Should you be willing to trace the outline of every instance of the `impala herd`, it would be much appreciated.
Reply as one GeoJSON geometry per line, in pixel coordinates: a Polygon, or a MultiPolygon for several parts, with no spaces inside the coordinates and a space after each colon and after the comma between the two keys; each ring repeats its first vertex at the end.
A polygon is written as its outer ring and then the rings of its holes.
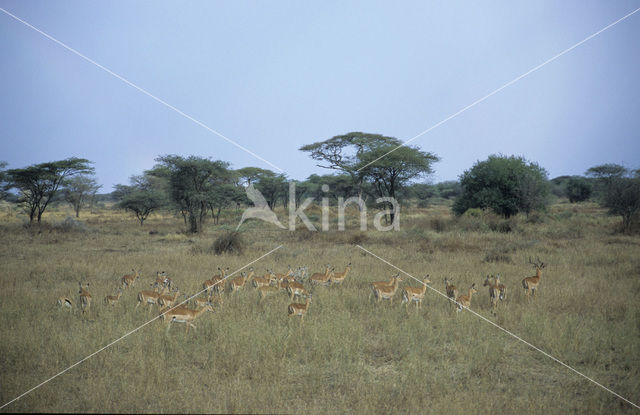
{"type": "MultiPolygon", "coordinates": [[[[335,268],[326,263],[323,271],[308,276],[307,267],[300,267],[293,269],[290,265],[286,273],[275,273],[270,268],[263,276],[257,276],[253,268],[231,279],[227,275],[229,268],[218,268],[218,273],[202,283],[202,289],[198,294],[191,296],[185,294],[186,301],[179,301],[180,292],[164,271],[157,271],[155,281],[150,285],[153,290],[142,290],[137,293],[136,309],[141,305],[149,311],[156,306],[160,307],[159,317],[167,326],[168,332],[172,323],[185,323],[187,333],[190,328],[196,328],[193,321],[207,311],[214,311],[214,306],[221,307],[224,302],[225,285],[229,285],[228,297],[248,286],[252,287],[258,292],[260,304],[268,297],[277,295],[283,292],[287,294],[291,301],[287,308],[288,317],[299,316],[301,325],[312,301],[314,287],[318,285],[327,286],[342,284],[351,270],[350,262],[342,272],[335,272],[335,268]],[[297,298],[304,303],[293,302],[297,298]]],[[[400,274],[395,274],[390,280],[370,283],[369,299],[373,295],[377,303],[387,299],[392,304],[396,293],[400,292],[408,314],[410,303],[415,303],[417,312],[420,309],[428,287],[432,283],[427,274],[419,287],[406,286],[400,289],[400,274]]],[[[445,291],[450,305],[454,305],[457,313],[470,306],[473,296],[477,291],[475,282],[461,294],[450,279],[444,278],[445,291]]],[[[482,286],[488,287],[491,310],[495,316],[498,304],[506,300],[507,289],[498,275],[486,277],[482,286]]],[[[121,277],[115,295],[107,295],[104,299],[104,305],[116,306],[125,291],[131,291],[141,276],[139,270],[121,277]]],[[[536,275],[522,279],[522,284],[527,298],[535,298],[545,264],[538,259],[534,262],[529,257],[529,263],[535,267],[536,275]]],[[[89,291],[89,283],[79,282],[79,306],[83,314],[90,311],[92,296],[89,291]]],[[[73,301],[67,297],[61,297],[56,301],[59,307],[73,311],[73,301]]]]}

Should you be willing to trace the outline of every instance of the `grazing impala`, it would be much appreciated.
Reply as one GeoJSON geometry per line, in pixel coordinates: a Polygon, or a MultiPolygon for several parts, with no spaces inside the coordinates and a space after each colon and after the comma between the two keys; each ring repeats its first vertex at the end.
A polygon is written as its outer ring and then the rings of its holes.
{"type": "Polygon", "coordinates": [[[331,284],[339,284],[343,282],[347,276],[351,269],[351,263],[349,263],[345,268],[344,272],[337,273],[333,273],[333,274],[330,279],[331,284]]]}
{"type": "Polygon", "coordinates": [[[80,305],[84,314],[86,312],[89,310],[91,304],[92,298],[91,294],[87,291],[88,287],[89,287],[89,283],[79,283],[80,305]]]}
{"type": "Polygon", "coordinates": [[[171,327],[171,323],[186,323],[186,332],[188,332],[189,327],[193,327],[195,331],[196,327],[192,322],[194,320],[202,314],[207,311],[214,311],[210,304],[206,304],[205,306],[197,310],[193,310],[183,306],[170,309],[160,315],[161,319],[167,323],[167,333],[171,327]]]}
{"type": "Polygon", "coordinates": [[[104,300],[105,305],[110,305],[114,306],[119,300],[122,295],[123,292],[120,288],[115,296],[109,295],[106,296],[104,300]]]}
{"type": "Polygon", "coordinates": [[[422,287],[405,287],[402,291],[402,296],[403,300],[406,304],[406,309],[408,313],[409,302],[416,302],[416,311],[420,308],[427,289],[427,284],[430,284],[431,282],[428,274],[424,279],[422,287]]]}
{"type": "Polygon", "coordinates": [[[402,280],[398,273],[394,278],[394,280],[391,286],[384,286],[384,285],[373,288],[374,294],[377,298],[378,302],[382,300],[390,300],[391,305],[399,284],[402,280]]]}
{"type": "Polygon", "coordinates": [[[469,308],[471,304],[471,300],[473,293],[477,293],[477,291],[475,287],[476,285],[474,282],[471,287],[470,287],[467,295],[460,295],[457,300],[457,312],[462,311],[463,307],[469,308]]]}
{"type": "Polygon", "coordinates": [[[312,294],[309,294],[305,303],[306,304],[292,303],[288,306],[288,316],[290,317],[297,316],[301,316],[301,325],[303,320],[304,316],[308,310],[312,298],[312,294]]]}
{"type": "Polygon", "coordinates": [[[135,285],[135,281],[139,278],[140,278],[140,273],[134,269],[132,269],[133,273],[134,274],[129,274],[125,275],[121,278],[122,286],[123,290],[124,289],[136,286],[135,285]]]}
{"type": "Polygon", "coordinates": [[[447,297],[450,299],[449,304],[455,304],[456,299],[458,296],[458,291],[455,285],[453,285],[446,277],[444,280],[447,297]]]}
{"type": "Polygon", "coordinates": [[[163,288],[162,292],[159,293],[155,291],[143,291],[139,292],[137,297],[138,301],[135,308],[141,305],[148,305],[150,306],[154,304],[158,304],[158,299],[163,295],[169,292],[167,288],[163,288]]]}
{"type": "Polygon", "coordinates": [[[297,296],[301,297],[307,295],[307,292],[302,284],[296,281],[294,281],[289,283],[287,287],[287,291],[290,297],[291,297],[291,301],[293,301],[295,296],[297,296]]]}
{"type": "Polygon", "coordinates": [[[532,293],[534,300],[535,298],[539,283],[541,278],[542,270],[546,265],[538,260],[538,258],[536,262],[531,261],[531,257],[529,257],[529,263],[535,266],[536,271],[536,275],[531,277],[523,278],[522,283],[523,287],[528,298],[530,293],[532,293]]]}

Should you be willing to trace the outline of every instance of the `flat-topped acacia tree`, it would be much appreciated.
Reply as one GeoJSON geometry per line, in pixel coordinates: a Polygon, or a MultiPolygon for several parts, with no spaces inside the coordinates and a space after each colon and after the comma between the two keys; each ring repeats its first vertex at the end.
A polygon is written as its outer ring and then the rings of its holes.
{"type": "MultiPolygon", "coordinates": [[[[396,138],[375,134],[359,132],[352,132],[347,134],[333,137],[327,140],[303,146],[298,150],[310,153],[311,158],[320,162],[319,167],[341,171],[350,176],[360,196],[362,196],[365,184],[369,184],[375,196],[395,198],[397,190],[410,181],[424,175],[432,173],[432,164],[440,160],[435,154],[422,151],[416,147],[403,145],[401,141],[396,138]]],[[[392,224],[394,220],[394,212],[390,212],[392,224]]]]}
{"type": "Polygon", "coordinates": [[[9,188],[17,188],[20,192],[19,203],[24,207],[29,216],[31,225],[35,218],[40,224],[42,216],[48,205],[59,189],[64,180],[79,174],[94,174],[94,168],[90,166],[92,162],[87,159],[72,157],[64,160],[48,162],[34,165],[20,169],[12,169],[6,171],[7,180],[9,188]]]}

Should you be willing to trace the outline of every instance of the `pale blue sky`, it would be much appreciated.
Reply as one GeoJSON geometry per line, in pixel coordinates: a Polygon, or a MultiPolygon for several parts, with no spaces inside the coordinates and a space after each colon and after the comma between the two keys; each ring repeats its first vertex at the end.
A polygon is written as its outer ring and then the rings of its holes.
{"type": "MultiPolygon", "coordinates": [[[[432,2],[304,2],[24,1],[0,0],[0,6],[287,171],[290,178],[303,179],[314,173],[325,173],[298,147],[352,131],[364,131],[408,139],[637,8],[640,1],[432,2]]],[[[0,158],[12,168],[75,156],[94,160],[98,179],[106,191],[153,166],[155,157],[164,154],[196,155],[229,161],[233,167],[270,167],[158,103],[0,11],[0,158]]],[[[440,156],[432,181],[451,180],[490,154],[522,155],[548,169],[550,177],[582,173],[594,165],[612,162],[640,168],[640,11],[624,21],[411,143],[440,156]]]]}

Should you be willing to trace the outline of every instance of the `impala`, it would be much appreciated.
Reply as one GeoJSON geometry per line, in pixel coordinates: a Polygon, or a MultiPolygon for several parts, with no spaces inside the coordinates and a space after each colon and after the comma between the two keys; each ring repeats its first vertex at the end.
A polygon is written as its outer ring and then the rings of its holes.
{"type": "Polygon", "coordinates": [[[220,282],[224,280],[224,276],[225,272],[224,270],[218,267],[218,271],[222,273],[218,275],[214,275],[211,279],[207,280],[205,280],[203,284],[203,288],[207,293],[211,293],[212,290],[215,290],[215,286],[220,285],[220,282]]]}
{"type": "Polygon", "coordinates": [[[133,273],[134,274],[129,274],[125,275],[121,278],[122,286],[123,290],[124,289],[135,286],[135,282],[139,277],[140,279],[140,273],[134,269],[132,269],[133,273]]]}
{"type": "Polygon", "coordinates": [[[312,298],[312,294],[309,294],[305,303],[303,304],[295,303],[291,303],[288,307],[288,316],[290,317],[297,316],[301,316],[301,325],[303,320],[304,316],[308,310],[312,298]]]}
{"type": "Polygon", "coordinates": [[[170,309],[162,314],[161,315],[161,319],[167,323],[167,333],[171,327],[171,323],[186,323],[186,332],[188,332],[190,326],[196,329],[196,326],[191,322],[202,314],[207,311],[214,311],[210,304],[206,304],[205,306],[197,310],[193,310],[186,307],[178,307],[170,309]]]}
{"type": "Polygon", "coordinates": [[[499,294],[499,300],[503,302],[506,298],[507,293],[507,289],[505,285],[500,282],[500,276],[498,273],[495,278],[495,284],[498,288],[499,294]]]}
{"type": "Polygon", "coordinates": [[[263,286],[259,287],[258,290],[260,295],[260,299],[263,300],[268,296],[279,292],[281,288],[281,280],[277,279],[277,283],[276,287],[270,286],[271,285],[263,286]]]}
{"type": "Polygon", "coordinates": [[[528,298],[531,291],[532,294],[534,299],[535,299],[537,289],[541,278],[542,270],[546,265],[537,259],[536,263],[531,261],[531,257],[529,257],[529,263],[535,266],[536,272],[535,276],[525,278],[521,281],[526,294],[528,298]]]}
{"type": "Polygon", "coordinates": [[[213,287],[213,291],[216,293],[220,294],[224,292],[225,290],[225,286],[226,272],[230,271],[228,266],[227,268],[220,269],[221,273],[220,275],[216,275],[211,279],[215,281],[213,287]]]}
{"type": "Polygon", "coordinates": [[[307,292],[302,284],[296,281],[294,281],[289,283],[287,287],[287,291],[290,297],[291,297],[291,301],[293,301],[294,297],[297,296],[301,297],[307,295],[307,292]]]}
{"type": "Polygon", "coordinates": [[[165,286],[160,293],[155,291],[143,291],[139,292],[137,297],[138,301],[135,308],[141,305],[150,305],[157,304],[159,297],[169,292],[165,286]]]}
{"type": "Polygon", "coordinates": [[[448,297],[450,301],[449,302],[450,305],[455,303],[456,299],[458,296],[458,291],[455,285],[453,285],[446,277],[444,280],[447,297],[448,297]]]}
{"type": "Polygon", "coordinates": [[[495,309],[497,308],[497,304],[500,294],[500,290],[496,282],[499,281],[499,277],[497,278],[493,278],[487,275],[483,284],[483,286],[488,286],[489,288],[490,303],[492,310],[492,312],[495,316],[495,309]]]}
{"type": "Polygon", "coordinates": [[[313,284],[323,285],[326,286],[331,284],[332,277],[334,276],[334,268],[328,269],[330,268],[327,268],[327,272],[324,273],[326,274],[319,274],[319,273],[312,275],[310,282],[313,284]]]}
{"type": "Polygon", "coordinates": [[[330,266],[331,265],[327,264],[325,266],[325,272],[323,273],[316,273],[312,274],[310,278],[312,282],[315,280],[325,280],[328,278],[330,270],[330,266]]]}
{"type": "Polygon", "coordinates": [[[69,309],[71,312],[73,309],[73,302],[67,297],[59,297],[57,301],[57,305],[64,309],[69,309]]]}
{"type": "Polygon", "coordinates": [[[165,271],[157,271],[156,274],[156,279],[152,286],[155,290],[160,291],[164,288],[166,288],[170,289],[172,284],[172,280],[168,277],[165,271]]]}
{"type": "Polygon", "coordinates": [[[398,273],[394,278],[391,286],[387,286],[383,285],[373,288],[374,294],[378,300],[379,303],[382,299],[389,300],[391,304],[399,286],[399,284],[402,280],[398,273]]]}
{"type": "Polygon", "coordinates": [[[382,287],[386,286],[388,287],[392,286],[395,280],[395,279],[399,277],[399,274],[398,274],[394,276],[393,275],[390,281],[385,281],[375,282],[371,283],[372,291],[371,291],[369,296],[369,300],[371,299],[371,295],[375,295],[375,292],[378,287],[382,287]]]}
{"type": "Polygon", "coordinates": [[[457,312],[462,311],[463,307],[469,308],[471,304],[471,300],[473,293],[477,293],[477,291],[475,287],[476,283],[473,283],[471,287],[470,287],[467,295],[460,295],[457,300],[457,312]]]}
{"type": "Polygon", "coordinates": [[[243,288],[246,284],[248,280],[248,275],[244,272],[242,272],[240,276],[233,278],[230,282],[230,288],[232,292],[234,292],[238,290],[243,288]]]}
{"type": "Polygon", "coordinates": [[[288,280],[289,279],[287,278],[292,276],[294,271],[293,270],[289,264],[288,269],[288,270],[286,274],[282,274],[278,273],[275,274],[277,279],[281,280],[286,279],[288,280]]]}
{"type": "Polygon", "coordinates": [[[91,304],[92,296],[87,290],[89,286],[89,282],[85,284],[79,283],[80,305],[82,309],[83,313],[84,313],[89,310],[91,304]]]}
{"type": "Polygon", "coordinates": [[[211,305],[211,296],[208,296],[204,298],[195,298],[194,297],[193,302],[197,309],[203,307],[208,304],[211,305]]]}
{"type": "Polygon", "coordinates": [[[111,295],[107,295],[104,300],[105,305],[115,305],[119,300],[122,295],[123,291],[120,288],[115,296],[111,295]]]}
{"type": "Polygon", "coordinates": [[[409,302],[414,301],[416,304],[416,311],[420,308],[427,289],[427,284],[430,284],[431,282],[428,275],[424,278],[422,287],[405,287],[402,291],[402,296],[403,300],[406,304],[406,309],[408,313],[409,302]]]}
{"type": "Polygon", "coordinates": [[[254,287],[257,288],[268,286],[269,286],[272,280],[275,279],[275,275],[273,274],[271,270],[268,269],[266,274],[262,277],[254,277],[252,282],[254,287]]]}
{"type": "Polygon", "coordinates": [[[334,273],[330,280],[331,284],[339,284],[343,282],[347,276],[351,269],[351,263],[349,263],[345,268],[344,272],[336,273],[334,273]]]}
{"type": "Polygon", "coordinates": [[[179,295],[179,290],[176,289],[175,293],[174,293],[173,297],[167,294],[159,296],[157,301],[158,305],[162,307],[163,308],[170,308],[174,306],[179,295]]]}

